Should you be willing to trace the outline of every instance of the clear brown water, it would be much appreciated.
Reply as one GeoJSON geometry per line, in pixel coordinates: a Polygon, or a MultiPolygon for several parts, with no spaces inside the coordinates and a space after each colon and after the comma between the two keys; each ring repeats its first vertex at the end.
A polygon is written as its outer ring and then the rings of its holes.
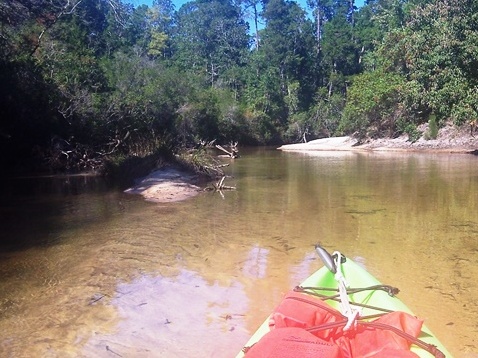
{"type": "Polygon", "coordinates": [[[313,154],[284,153],[273,150],[242,151],[243,156],[227,169],[234,178],[227,181],[238,189],[221,195],[210,192],[180,203],[154,204],[106,187],[100,179],[86,177],[21,179],[1,181],[0,284],[0,357],[233,357],[286,291],[321,266],[312,249],[318,241],[331,250],[338,249],[348,256],[361,260],[381,281],[401,288],[400,296],[445,344],[456,357],[478,357],[478,157],[463,155],[317,153],[313,154]]]}

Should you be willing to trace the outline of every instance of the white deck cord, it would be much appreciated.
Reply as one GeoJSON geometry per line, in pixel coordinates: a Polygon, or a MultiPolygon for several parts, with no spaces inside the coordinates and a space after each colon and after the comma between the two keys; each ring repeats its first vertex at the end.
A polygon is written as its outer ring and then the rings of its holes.
{"type": "Polygon", "coordinates": [[[341,266],[341,252],[336,251],[332,254],[335,258],[336,269],[335,278],[338,284],[339,293],[340,299],[340,306],[341,312],[347,319],[347,323],[344,328],[344,331],[347,331],[351,329],[352,325],[355,325],[356,320],[360,315],[360,310],[351,306],[350,304],[347,292],[347,287],[348,285],[342,273],[341,266]]]}

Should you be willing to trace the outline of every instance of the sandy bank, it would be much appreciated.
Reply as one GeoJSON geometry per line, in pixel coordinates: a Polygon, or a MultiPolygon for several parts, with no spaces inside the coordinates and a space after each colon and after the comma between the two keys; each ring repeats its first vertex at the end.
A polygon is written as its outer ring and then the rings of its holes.
{"type": "Polygon", "coordinates": [[[278,148],[279,150],[290,151],[315,151],[313,150],[322,151],[342,151],[355,150],[357,143],[359,142],[351,137],[345,136],[343,137],[335,137],[319,139],[310,141],[306,143],[301,143],[284,145],[278,148]]]}
{"type": "Polygon", "coordinates": [[[198,177],[189,173],[181,171],[175,168],[167,167],[153,172],[146,177],[138,181],[138,183],[132,187],[125,190],[126,193],[142,195],[146,200],[160,203],[180,201],[193,197],[199,194],[203,190],[197,185],[198,177]]]}
{"type": "Polygon", "coordinates": [[[437,138],[432,140],[425,139],[425,134],[427,130],[427,126],[423,125],[418,129],[423,133],[422,137],[415,142],[408,141],[408,136],[404,135],[396,138],[384,138],[371,140],[358,144],[358,141],[352,137],[337,137],[318,139],[306,143],[302,143],[283,145],[277,149],[287,151],[388,151],[411,152],[418,152],[469,153],[478,154],[478,132],[476,137],[471,134],[468,128],[457,128],[452,125],[448,125],[440,129],[437,138]]]}

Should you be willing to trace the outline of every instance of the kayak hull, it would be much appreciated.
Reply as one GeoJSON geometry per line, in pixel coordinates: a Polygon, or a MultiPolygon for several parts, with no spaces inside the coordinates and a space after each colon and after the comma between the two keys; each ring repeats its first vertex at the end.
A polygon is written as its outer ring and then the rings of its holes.
{"type": "MultiPolygon", "coordinates": [[[[349,302],[378,307],[392,311],[399,311],[408,313],[415,316],[413,312],[399,299],[395,296],[390,296],[385,290],[368,290],[349,294],[349,302]]],[[[363,268],[352,260],[347,258],[345,262],[341,265],[340,269],[347,283],[349,288],[361,288],[379,285],[381,284],[376,278],[363,268]]],[[[306,279],[301,284],[302,287],[316,287],[337,289],[338,285],[334,274],[324,266],[306,279]]],[[[426,343],[436,346],[447,358],[452,356],[445,347],[429,329],[426,325],[423,325],[421,332],[418,338],[426,343]]],[[[257,342],[266,334],[270,331],[269,324],[269,319],[268,317],[243,347],[250,347],[257,342]]],[[[420,357],[432,357],[431,353],[413,344],[410,350],[415,353],[420,357]]],[[[361,316],[376,315],[377,311],[371,308],[361,307],[361,316]]],[[[340,302],[330,300],[326,300],[327,304],[340,311],[340,302]]],[[[327,295],[332,294],[327,290],[317,290],[316,293],[327,295]]],[[[240,352],[236,358],[244,357],[244,353],[240,352]]]]}

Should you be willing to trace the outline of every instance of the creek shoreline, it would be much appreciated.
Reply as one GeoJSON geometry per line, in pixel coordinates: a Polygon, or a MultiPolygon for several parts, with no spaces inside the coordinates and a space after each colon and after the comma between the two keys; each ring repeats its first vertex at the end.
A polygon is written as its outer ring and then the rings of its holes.
{"type": "Polygon", "coordinates": [[[428,125],[425,124],[418,127],[422,135],[417,141],[411,142],[406,134],[395,138],[387,138],[371,139],[361,142],[350,136],[325,138],[313,140],[306,143],[286,144],[277,149],[287,151],[361,151],[392,152],[420,152],[437,153],[478,154],[478,132],[476,138],[469,128],[459,127],[449,124],[440,129],[435,139],[427,139],[428,125]]]}
{"type": "MultiPolygon", "coordinates": [[[[406,135],[395,138],[388,138],[372,139],[362,143],[350,136],[324,138],[313,140],[308,142],[282,145],[278,150],[303,152],[314,151],[333,151],[337,152],[352,151],[356,152],[365,151],[370,152],[435,153],[478,154],[478,133],[476,139],[469,130],[451,125],[447,125],[439,130],[436,139],[426,139],[427,125],[422,125],[419,129],[423,134],[416,142],[410,142],[406,135]]],[[[199,175],[185,171],[173,166],[165,166],[136,181],[135,185],[125,190],[125,193],[142,195],[148,201],[159,203],[168,203],[182,201],[196,196],[205,190],[201,186],[204,182],[199,175]]]]}
{"type": "Polygon", "coordinates": [[[286,144],[278,148],[278,150],[287,151],[360,151],[387,152],[414,152],[472,154],[478,155],[478,142],[476,145],[468,143],[452,144],[446,144],[442,142],[434,140],[433,143],[427,143],[423,141],[419,141],[412,143],[403,138],[391,139],[379,139],[367,141],[366,143],[360,143],[354,138],[346,136],[347,137],[334,137],[314,140],[306,143],[286,144]]]}

